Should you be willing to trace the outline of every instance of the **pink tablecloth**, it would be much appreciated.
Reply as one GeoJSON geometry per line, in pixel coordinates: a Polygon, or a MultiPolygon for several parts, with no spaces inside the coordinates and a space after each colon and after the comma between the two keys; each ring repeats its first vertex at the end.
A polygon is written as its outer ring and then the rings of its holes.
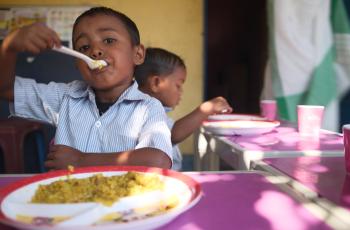
{"type": "Polygon", "coordinates": [[[263,159],[264,162],[286,174],[290,177],[298,181],[312,190],[318,193],[322,197],[326,198],[334,203],[343,207],[350,211],[350,176],[346,176],[344,158],[342,157],[333,157],[329,158],[317,157],[298,157],[296,158],[283,158],[263,159]]]}
{"type": "MultiPolygon", "coordinates": [[[[197,205],[181,215],[172,222],[161,228],[163,230],[187,230],[206,229],[204,230],[218,229],[222,230],[229,229],[257,229],[262,230],[267,229],[302,230],[306,229],[310,230],[331,229],[324,222],[314,216],[299,202],[295,200],[266,179],[265,176],[259,173],[245,172],[243,173],[226,172],[222,173],[186,173],[202,184],[203,196],[197,205]]],[[[20,177],[0,177],[0,187],[19,179],[20,177]]],[[[13,229],[0,224],[0,229],[8,230],[13,229]]]]}
{"type": "Polygon", "coordinates": [[[344,148],[343,143],[343,137],[339,134],[323,130],[320,135],[319,138],[305,137],[300,136],[294,123],[281,122],[281,125],[271,132],[259,135],[254,136],[230,136],[224,137],[229,141],[233,143],[242,149],[246,150],[255,151],[272,152],[301,151],[310,150],[329,151],[333,151],[342,152],[344,148]]]}

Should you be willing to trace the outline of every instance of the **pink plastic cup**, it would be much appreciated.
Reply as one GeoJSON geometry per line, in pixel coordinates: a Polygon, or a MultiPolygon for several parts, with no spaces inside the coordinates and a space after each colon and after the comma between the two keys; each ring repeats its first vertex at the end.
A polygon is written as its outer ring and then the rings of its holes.
{"type": "Polygon", "coordinates": [[[345,124],[347,125],[343,125],[343,135],[344,147],[345,155],[344,153],[345,159],[345,165],[347,173],[348,174],[350,174],[350,124],[345,124]]]}
{"type": "Polygon", "coordinates": [[[343,206],[348,207],[347,205],[349,204],[350,190],[350,174],[348,173],[345,177],[344,179],[342,191],[340,199],[340,204],[343,206]]]}
{"type": "Polygon", "coordinates": [[[318,137],[319,135],[322,123],[324,108],[324,106],[310,105],[298,105],[297,107],[298,123],[298,130],[300,135],[303,136],[309,136],[318,137]]]}
{"type": "Polygon", "coordinates": [[[261,115],[269,120],[276,120],[277,118],[277,104],[275,100],[261,100],[260,103],[261,115]]]}

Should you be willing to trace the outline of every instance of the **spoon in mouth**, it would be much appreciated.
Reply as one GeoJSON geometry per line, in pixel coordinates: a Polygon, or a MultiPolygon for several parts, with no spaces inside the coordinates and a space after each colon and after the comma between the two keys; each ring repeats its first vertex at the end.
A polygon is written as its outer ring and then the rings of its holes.
{"type": "Polygon", "coordinates": [[[90,69],[101,69],[106,66],[108,65],[106,61],[102,60],[95,60],[85,55],[67,47],[63,46],[59,47],[53,47],[53,50],[58,52],[73,56],[81,59],[86,62],[90,69]]]}

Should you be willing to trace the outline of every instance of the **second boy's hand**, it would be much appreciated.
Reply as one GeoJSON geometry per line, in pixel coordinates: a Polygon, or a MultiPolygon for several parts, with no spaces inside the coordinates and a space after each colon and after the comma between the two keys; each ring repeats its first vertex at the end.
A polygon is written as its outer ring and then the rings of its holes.
{"type": "Polygon", "coordinates": [[[229,109],[223,109],[221,112],[221,113],[225,113],[229,112],[229,109]]]}

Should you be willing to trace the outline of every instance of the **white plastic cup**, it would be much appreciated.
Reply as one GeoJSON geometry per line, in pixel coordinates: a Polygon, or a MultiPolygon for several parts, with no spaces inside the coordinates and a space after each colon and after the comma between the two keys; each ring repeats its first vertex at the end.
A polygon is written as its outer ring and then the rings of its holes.
{"type": "Polygon", "coordinates": [[[309,136],[318,137],[319,135],[322,123],[324,108],[324,106],[312,105],[298,105],[297,107],[298,123],[298,131],[301,136],[309,136]]]}

